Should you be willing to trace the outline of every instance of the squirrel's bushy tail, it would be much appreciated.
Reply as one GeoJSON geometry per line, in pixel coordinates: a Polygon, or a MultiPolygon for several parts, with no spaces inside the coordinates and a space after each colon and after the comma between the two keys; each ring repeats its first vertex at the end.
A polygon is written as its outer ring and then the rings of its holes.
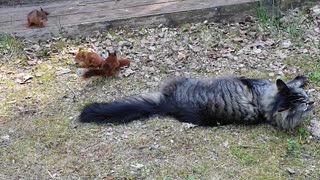
{"type": "Polygon", "coordinates": [[[120,67],[129,66],[132,61],[128,59],[123,59],[119,60],[119,69],[120,67]]]}
{"type": "Polygon", "coordinates": [[[107,71],[105,69],[101,68],[102,69],[90,69],[83,74],[82,77],[85,79],[92,78],[90,77],[97,76],[103,77],[107,76],[107,71]]]}
{"type": "Polygon", "coordinates": [[[167,115],[169,108],[166,104],[164,100],[163,96],[160,92],[158,93],[153,93],[137,97],[135,97],[109,103],[93,103],[85,106],[80,115],[80,122],[84,122],[88,123],[92,122],[99,123],[108,123],[121,124],[128,123],[135,120],[147,118],[153,115],[167,115]]]}

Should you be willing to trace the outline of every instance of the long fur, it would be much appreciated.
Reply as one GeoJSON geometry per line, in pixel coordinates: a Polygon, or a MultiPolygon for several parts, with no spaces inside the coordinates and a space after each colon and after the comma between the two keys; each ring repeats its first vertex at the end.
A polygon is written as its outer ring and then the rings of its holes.
{"type": "Polygon", "coordinates": [[[130,64],[131,62],[132,64],[132,61],[128,59],[119,59],[119,69],[120,67],[129,66],[130,64]]]}
{"type": "Polygon", "coordinates": [[[107,76],[107,72],[106,70],[101,68],[99,69],[94,69],[92,68],[88,70],[81,76],[85,79],[86,79],[90,78],[94,76],[98,76],[103,77],[107,76]]]}
{"type": "Polygon", "coordinates": [[[163,103],[161,105],[162,95],[159,93],[152,93],[154,94],[149,94],[142,96],[131,98],[125,100],[112,102],[113,103],[93,103],[86,106],[83,110],[80,116],[80,122],[92,122],[101,123],[105,122],[118,124],[127,123],[137,119],[146,118],[156,114],[166,114],[166,109],[163,103]]]}
{"type": "Polygon", "coordinates": [[[180,121],[201,125],[206,125],[213,126],[234,123],[253,124],[262,122],[266,122],[286,129],[293,128],[299,124],[303,119],[304,115],[312,109],[312,106],[307,95],[301,88],[306,82],[305,78],[298,77],[286,84],[279,79],[275,85],[268,81],[260,79],[252,79],[232,77],[219,77],[221,78],[205,79],[178,78],[167,81],[162,87],[159,92],[129,98],[109,103],[93,103],[86,106],[81,113],[79,120],[82,122],[111,123],[119,124],[128,123],[134,120],[145,119],[154,115],[171,116],[180,121]]]}

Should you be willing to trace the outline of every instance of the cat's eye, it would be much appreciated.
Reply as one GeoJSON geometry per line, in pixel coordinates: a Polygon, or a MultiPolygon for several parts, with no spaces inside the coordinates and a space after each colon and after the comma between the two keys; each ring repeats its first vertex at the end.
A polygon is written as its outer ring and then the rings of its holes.
{"type": "Polygon", "coordinates": [[[313,106],[314,102],[313,101],[311,102],[307,102],[305,103],[305,107],[304,111],[307,111],[313,109],[313,106]]]}
{"type": "Polygon", "coordinates": [[[314,103],[314,101],[306,103],[309,105],[313,105],[314,103]]]}

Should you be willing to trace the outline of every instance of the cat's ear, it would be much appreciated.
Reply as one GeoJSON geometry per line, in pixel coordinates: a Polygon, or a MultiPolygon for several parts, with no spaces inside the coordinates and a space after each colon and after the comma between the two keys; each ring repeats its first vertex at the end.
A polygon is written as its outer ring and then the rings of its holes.
{"type": "Polygon", "coordinates": [[[288,95],[290,94],[290,90],[288,86],[280,79],[277,79],[276,84],[278,91],[281,95],[288,95]]]}
{"type": "Polygon", "coordinates": [[[114,54],[114,56],[118,56],[116,55],[117,51],[115,49],[114,54]]]}
{"type": "Polygon", "coordinates": [[[44,11],[40,5],[40,10],[43,12],[44,11]]]}
{"type": "Polygon", "coordinates": [[[303,76],[298,76],[296,77],[292,80],[287,83],[288,85],[289,86],[293,87],[300,88],[304,87],[307,83],[307,77],[303,76]]]}

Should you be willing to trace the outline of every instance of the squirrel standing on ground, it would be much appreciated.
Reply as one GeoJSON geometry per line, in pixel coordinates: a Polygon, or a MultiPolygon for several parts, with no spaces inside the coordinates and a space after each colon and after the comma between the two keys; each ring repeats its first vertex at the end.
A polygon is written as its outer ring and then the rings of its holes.
{"type": "Polygon", "coordinates": [[[42,28],[43,26],[44,28],[44,22],[46,22],[48,20],[47,17],[49,14],[46,10],[45,12],[40,6],[40,11],[38,10],[34,10],[29,13],[27,18],[28,24],[27,28],[28,27],[32,27],[30,26],[33,25],[33,24],[37,26],[42,28]]]}
{"type": "Polygon", "coordinates": [[[81,66],[79,67],[88,68],[92,66],[95,67],[101,67],[104,61],[104,60],[101,56],[96,53],[92,52],[85,52],[80,49],[76,55],[75,60],[76,64],[78,64],[81,66]]]}
{"type": "Polygon", "coordinates": [[[116,50],[113,54],[108,51],[109,56],[108,57],[102,64],[100,69],[90,69],[83,74],[83,78],[86,79],[87,79],[94,76],[107,77],[105,76],[110,77],[116,74],[120,67],[129,66],[132,61],[128,59],[118,59],[116,54],[116,50]]]}

